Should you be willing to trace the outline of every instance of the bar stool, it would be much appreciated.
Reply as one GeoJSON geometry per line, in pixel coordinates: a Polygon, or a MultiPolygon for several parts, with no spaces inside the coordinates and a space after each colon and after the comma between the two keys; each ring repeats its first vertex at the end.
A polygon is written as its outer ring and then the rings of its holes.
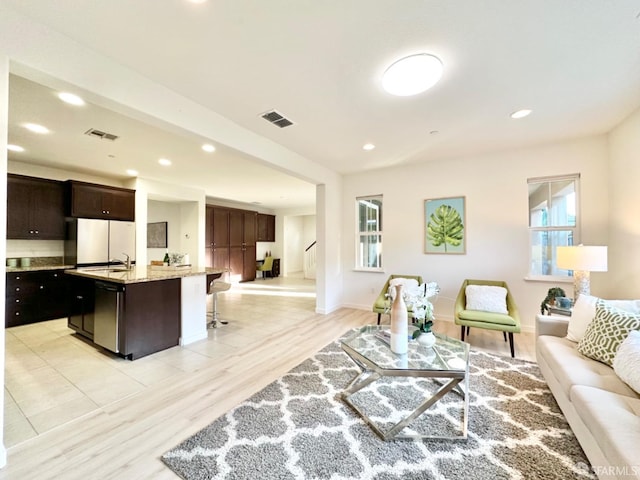
{"type": "Polygon", "coordinates": [[[208,328],[217,328],[217,324],[218,322],[225,325],[228,324],[228,321],[218,320],[217,299],[218,293],[226,291],[230,289],[231,284],[223,281],[213,280],[209,285],[208,294],[212,296],[213,309],[211,313],[212,319],[207,325],[208,328]]]}

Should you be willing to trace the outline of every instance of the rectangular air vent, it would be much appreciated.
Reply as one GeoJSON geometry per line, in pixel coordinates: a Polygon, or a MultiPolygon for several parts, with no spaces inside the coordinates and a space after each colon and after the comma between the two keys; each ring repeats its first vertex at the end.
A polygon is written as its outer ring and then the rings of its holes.
{"type": "Polygon", "coordinates": [[[275,110],[272,110],[261,115],[261,117],[273,124],[281,128],[287,127],[288,126],[293,125],[293,122],[286,118],[275,110]]]}
{"type": "Polygon", "coordinates": [[[114,141],[119,137],[115,135],[108,133],[95,129],[94,130],[93,128],[86,131],[85,134],[93,137],[106,140],[114,141]]]}

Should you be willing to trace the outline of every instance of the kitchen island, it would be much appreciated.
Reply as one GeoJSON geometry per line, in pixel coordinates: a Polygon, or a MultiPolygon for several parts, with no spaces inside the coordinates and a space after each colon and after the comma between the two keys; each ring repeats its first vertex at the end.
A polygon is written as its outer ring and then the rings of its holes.
{"type": "MultiPolygon", "coordinates": [[[[82,280],[85,290],[95,288],[95,299],[82,307],[83,312],[79,321],[77,316],[69,316],[69,326],[98,345],[132,360],[177,345],[184,345],[207,338],[206,297],[208,283],[223,274],[225,269],[199,268],[194,267],[180,268],[169,268],[136,266],[130,269],[111,266],[74,269],[65,272],[82,280]]],[[[84,299],[85,295],[74,293],[76,298],[84,299]]]]}

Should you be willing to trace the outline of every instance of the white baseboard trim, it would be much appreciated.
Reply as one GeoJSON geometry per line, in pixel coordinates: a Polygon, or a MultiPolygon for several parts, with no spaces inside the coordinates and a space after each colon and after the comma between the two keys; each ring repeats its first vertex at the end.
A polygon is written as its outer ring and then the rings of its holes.
{"type": "Polygon", "coordinates": [[[179,342],[181,346],[183,346],[199,341],[203,340],[208,338],[208,333],[206,329],[205,330],[205,331],[200,333],[196,335],[192,335],[188,337],[181,337],[179,342]]]}
{"type": "Polygon", "coordinates": [[[7,462],[7,451],[3,444],[1,445],[0,446],[0,468],[2,468],[6,466],[7,462]]]}

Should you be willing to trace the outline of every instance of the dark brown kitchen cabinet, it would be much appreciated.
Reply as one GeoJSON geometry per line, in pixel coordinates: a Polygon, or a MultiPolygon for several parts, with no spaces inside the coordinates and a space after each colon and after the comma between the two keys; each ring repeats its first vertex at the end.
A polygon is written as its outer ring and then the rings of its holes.
{"type": "Polygon", "coordinates": [[[62,269],[22,272],[7,272],[6,280],[5,325],[9,327],[67,317],[69,312],[68,303],[68,286],[66,277],[62,269]]]}
{"type": "Polygon", "coordinates": [[[180,333],[181,278],[165,280],[127,284],[124,291],[122,314],[119,325],[119,337],[118,341],[120,353],[132,360],[178,345],[180,333]]]}
{"type": "Polygon", "coordinates": [[[135,190],[94,184],[70,180],[67,183],[68,187],[68,213],[70,217],[104,219],[130,221],[135,221],[135,190]]]}
{"type": "Polygon", "coordinates": [[[255,279],[255,274],[257,227],[257,212],[223,207],[207,206],[206,213],[206,228],[205,238],[207,247],[205,254],[207,266],[217,268],[226,268],[230,270],[225,279],[236,281],[247,281],[255,279]]]}
{"type": "Polygon", "coordinates": [[[63,240],[65,236],[64,201],[64,186],[62,182],[25,176],[9,174],[7,178],[7,239],[30,239],[63,240]]]}
{"type": "Polygon", "coordinates": [[[229,215],[229,240],[231,280],[247,281],[254,280],[256,276],[256,249],[257,227],[257,212],[241,210],[231,209],[229,215]]]}
{"type": "Polygon", "coordinates": [[[257,213],[257,241],[266,242],[275,242],[275,216],[273,215],[257,213]]]}
{"type": "Polygon", "coordinates": [[[68,323],[68,327],[73,330],[78,334],[93,340],[94,325],[95,287],[95,281],[90,279],[69,275],[67,275],[69,311],[68,323]]]}

